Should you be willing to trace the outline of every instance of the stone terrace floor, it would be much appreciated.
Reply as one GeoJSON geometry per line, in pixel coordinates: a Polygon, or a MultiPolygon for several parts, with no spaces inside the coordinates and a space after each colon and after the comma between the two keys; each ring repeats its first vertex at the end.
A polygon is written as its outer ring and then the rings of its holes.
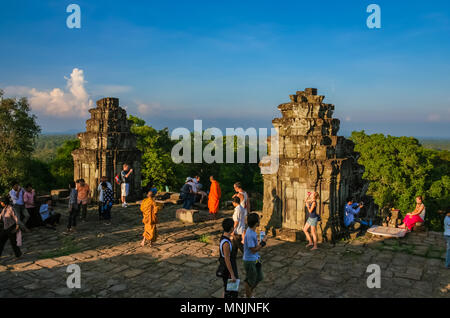
{"type": "MultiPolygon", "coordinates": [[[[177,206],[168,206],[160,212],[159,238],[156,246],[143,248],[139,246],[143,227],[138,206],[131,205],[125,209],[118,206],[113,207],[113,222],[109,227],[98,222],[96,208],[89,209],[89,222],[79,224],[77,234],[63,235],[68,214],[60,208],[63,223],[56,231],[44,228],[39,228],[24,234],[23,255],[19,260],[11,257],[12,251],[8,241],[0,261],[0,297],[220,297],[222,293],[222,281],[215,277],[218,253],[217,243],[220,236],[221,219],[208,221],[197,224],[184,224],[174,218],[177,206]],[[66,288],[67,265],[77,263],[81,269],[81,289],[66,288]]],[[[265,279],[255,292],[258,297],[450,297],[450,271],[444,267],[445,243],[441,233],[411,233],[404,239],[387,239],[365,237],[332,245],[323,243],[317,251],[308,251],[304,242],[292,243],[270,238],[266,248],[261,251],[265,279]],[[366,269],[369,264],[378,264],[381,268],[381,289],[369,289],[366,284],[367,276],[366,269]]],[[[245,276],[240,258],[238,264],[240,276],[245,276]]],[[[221,211],[222,216],[231,215],[232,211],[221,211]]]]}

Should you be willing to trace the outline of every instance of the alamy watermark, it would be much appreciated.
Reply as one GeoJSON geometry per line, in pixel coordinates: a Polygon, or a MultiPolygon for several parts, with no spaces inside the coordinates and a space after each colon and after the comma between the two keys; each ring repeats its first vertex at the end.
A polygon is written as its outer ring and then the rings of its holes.
{"type": "Polygon", "coordinates": [[[381,27],[381,9],[379,5],[377,4],[371,4],[366,8],[367,13],[371,13],[368,17],[366,21],[366,24],[369,29],[375,29],[373,28],[380,29],[381,27]]]}
{"type": "Polygon", "coordinates": [[[368,288],[372,289],[375,288],[381,288],[381,269],[379,265],[375,264],[369,264],[366,270],[367,273],[371,273],[368,277],[366,283],[368,288]]]}
{"type": "Polygon", "coordinates": [[[67,6],[66,11],[68,13],[72,13],[67,17],[66,22],[66,24],[69,29],[73,29],[75,28],[80,29],[81,27],[81,9],[79,5],[77,4],[71,4],[67,6]]]}
{"type": "Polygon", "coordinates": [[[246,129],[240,128],[226,128],[225,134],[219,129],[214,127],[203,130],[202,125],[202,120],[194,120],[194,130],[192,134],[187,128],[180,127],[173,130],[171,134],[171,139],[179,142],[172,148],[171,157],[174,163],[235,163],[257,163],[259,159],[262,174],[272,174],[278,172],[279,160],[279,148],[278,135],[276,129],[272,128],[270,136],[270,151],[268,151],[268,128],[262,128],[257,129],[252,127],[246,129]],[[246,153],[248,153],[248,161],[246,161],[246,153]],[[224,158],[224,147],[225,149],[225,161],[224,158]]]}
{"type": "Polygon", "coordinates": [[[79,265],[75,264],[69,264],[66,270],[67,273],[71,273],[67,278],[66,282],[67,288],[72,289],[77,288],[75,289],[80,289],[81,287],[81,269],[79,265]]]}

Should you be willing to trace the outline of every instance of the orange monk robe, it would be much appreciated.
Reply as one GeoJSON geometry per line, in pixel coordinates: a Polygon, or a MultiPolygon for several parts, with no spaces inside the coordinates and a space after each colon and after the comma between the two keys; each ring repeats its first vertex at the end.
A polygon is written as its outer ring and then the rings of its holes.
{"type": "Polygon", "coordinates": [[[221,196],[221,190],[219,184],[216,180],[213,180],[211,184],[210,191],[208,199],[208,206],[210,213],[214,214],[218,212],[219,205],[219,201],[221,196]]]}
{"type": "Polygon", "coordinates": [[[157,235],[156,229],[156,225],[158,222],[157,215],[159,208],[156,203],[152,198],[147,198],[143,200],[140,208],[143,214],[144,231],[143,236],[145,239],[153,242],[156,241],[157,235]]]}

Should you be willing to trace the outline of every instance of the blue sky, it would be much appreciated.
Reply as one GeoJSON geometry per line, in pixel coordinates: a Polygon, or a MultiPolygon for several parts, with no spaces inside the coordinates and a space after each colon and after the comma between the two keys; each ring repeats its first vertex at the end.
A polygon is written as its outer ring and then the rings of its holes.
{"type": "Polygon", "coordinates": [[[450,1],[409,1],[405,0],[293,1],[85,1],[2,1],[0,15],[0,85],[8,96],[29,96],[44,132],[84,131],[90,102],[105,96],[118,97],[129,113],[145,119],[147,123],[157,128],[193,127],[193,119],[203,119],[203,127],[271,127],[271,119],[280,116],[276,106],[289,100],[289,95],[308,87],[316,87],[327,101],[336,105],[335,117],[341,120],[340,134],[349,134],[352,130],[421,137],[450,137],[450,1]],[[68,29],[66,8],[71,2],[81,6],[81,29],[68,29]],[[368,29],[366,8],[371,2],[381,6],[381,29],[368,29]]]}

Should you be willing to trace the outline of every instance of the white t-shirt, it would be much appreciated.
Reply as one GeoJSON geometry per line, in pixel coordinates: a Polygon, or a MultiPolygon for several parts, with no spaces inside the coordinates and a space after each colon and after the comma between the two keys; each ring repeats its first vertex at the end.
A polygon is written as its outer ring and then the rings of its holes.
{"type": "Polygon", "coordinates": [[[247,212],[241,205],[239,205],[235,207],[233,216],[233,220],[236,222],[238,222],[238,225],[235,230],[235,233],[241,235],[244,233],[245,229],[245,224],[246,220],[247,212]]]}
{"type": "Polygon", "coordinates": [[[248,196],[246,192],[238,192],[243,195],[244,201],[243,199],[241,203],[240,203],[243,208],[247,211],[248,205],[248,196]]]}

